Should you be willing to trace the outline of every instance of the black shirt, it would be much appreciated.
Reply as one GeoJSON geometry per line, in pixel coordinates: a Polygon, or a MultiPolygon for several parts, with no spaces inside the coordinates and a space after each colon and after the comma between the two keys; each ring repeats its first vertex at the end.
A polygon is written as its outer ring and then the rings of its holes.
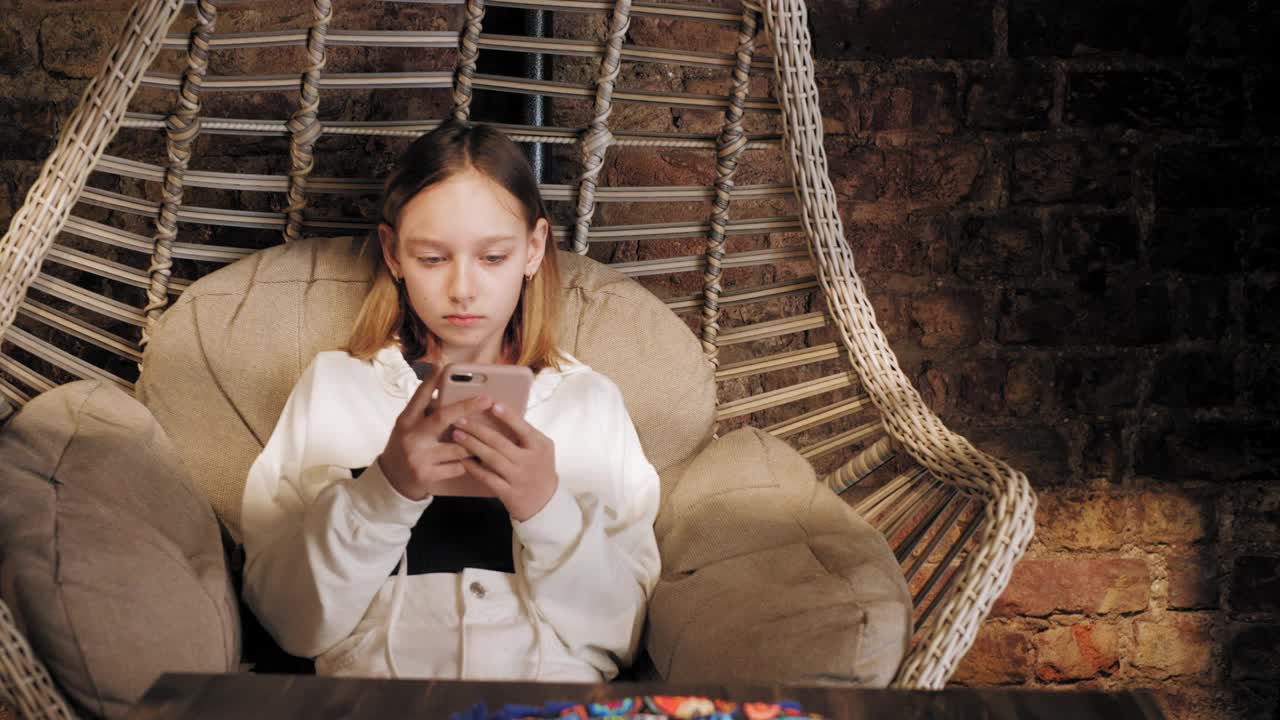
{"type": "MultiPolygon", "coordinates": [[[[503,504],[497,498],[437,496],[426,508],[413,528],[406,550],[408,574],[456,573],[467,567],[514,573],[511,519],[503,504]]],[[[354,477],[358,477],[366,468],[352,470],[354,477]]],[[[399,562],[391,570],[392,576],[398,572],[399,562]]]]}

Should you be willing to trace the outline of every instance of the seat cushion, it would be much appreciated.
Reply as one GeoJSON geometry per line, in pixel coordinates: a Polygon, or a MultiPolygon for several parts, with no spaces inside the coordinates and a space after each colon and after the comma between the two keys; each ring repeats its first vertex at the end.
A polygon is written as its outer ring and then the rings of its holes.
{"type": "Polygon", "coordinates": [[[817,479],[811,465],[792,447],[759,429],[743,427],[715,440],[697,455],[664,471],[662,481],[667,494],[655,525],[664,567],[651,603],[648,649],[658,670],[668,680],[686,682],[802,682],[822,676],[838,676],[865,686],[881,687],[890,682],[910,643],[912,610],[907,584],[884,537],[817,479]]]}
{"type": "MultiPolygon", "coordinates": [[[[192,284],[152,330],[136,392],[172,438],[195,481],[237,540],[241,497],[248,468],[269,437],[294,383],[315,354],[344,344],[372,279],[380,251],[375,238],[306,239],[264,250],[210,274],[192,284]]],[[[714,372],[691,331],[659,300],[633,280],[593,260],[562,251],[558,255],[563,277],[565,308],[560,335],[562,348],[618,383],[648,458],[660,469],[684,459],[708,442],[714,426],[715,401],[714,372]]]]}
{"type": "Polygon", "coordinates": [[[54,388],[33,399],[0,430],[0,579],[0,594],[14,613],[16,621],[69,699],[85,714],[120,718],[162,672],[221,672],[237,670],[240,652],[237,607],[226,569],[220,532],[209,504],[192,483],[168,437],[143,405],[114,385],[101,381],[78,381],[54,388]]]}

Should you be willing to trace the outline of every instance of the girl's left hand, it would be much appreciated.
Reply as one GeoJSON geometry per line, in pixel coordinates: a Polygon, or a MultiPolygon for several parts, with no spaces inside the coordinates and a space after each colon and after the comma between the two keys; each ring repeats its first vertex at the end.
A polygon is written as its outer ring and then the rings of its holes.
{"type": "Polygon", "coordinates": [[[553,441],[503,405],[495,404],[489,411],[512,431],[514,441],[502,433],[479,423],[468,423],[464,417],[454,423],[453,441],[470,451],[474,457],[461,460],[468,473],[491,489],[516,521],[523,522],[531,518],[546,505],[558,487],[553,441]]]}

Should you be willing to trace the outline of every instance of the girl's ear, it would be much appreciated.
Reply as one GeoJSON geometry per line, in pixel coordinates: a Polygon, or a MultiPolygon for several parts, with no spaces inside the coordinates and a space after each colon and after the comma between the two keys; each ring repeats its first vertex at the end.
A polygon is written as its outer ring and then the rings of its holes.
{"type": "Polygon", "coordinates": [[[546,218],[538,218],[529,238],[529,253],[525,270],[526,276],[535,272],[540,266],[546,252],[550,229],[549,223],[546,218]]]}
{"type": "Polygon", "coordinates": [[[398,279],[404,276],[396,255],[396,235],[395,230],[385,223],[379,223],[378,227],[380,243],[384,259],[394,278],[398,279]]]}

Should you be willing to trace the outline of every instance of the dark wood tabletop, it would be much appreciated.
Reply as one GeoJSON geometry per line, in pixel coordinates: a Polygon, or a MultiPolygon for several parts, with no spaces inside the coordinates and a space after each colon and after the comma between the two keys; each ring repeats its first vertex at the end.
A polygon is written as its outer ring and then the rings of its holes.
{"type": "Polygon", "coordinates": [[[832,720],[886,719],[898,720],[929,719],[987,720],[1018,719],[1072,720],[1089,718],[1159,720],[1164,717],[1152,695],[1144,691],[1111,692],[1058,690],[947,689],[940,691],[874,690],[819,686],[699,685],[652,683],[576,684],[556,683],[401,680],[237,673],[229,674],[163,674],[127,716],[128,720],[200,720],[218,718],[415,718],[448,720],[454,713],[470,712],[482,700],[492,712],[509,703],[541,706],[548,702],[602,700],[638,695],[693,695],[741,701],[797,700],[806,712],[817,712],[832,720]]]}

